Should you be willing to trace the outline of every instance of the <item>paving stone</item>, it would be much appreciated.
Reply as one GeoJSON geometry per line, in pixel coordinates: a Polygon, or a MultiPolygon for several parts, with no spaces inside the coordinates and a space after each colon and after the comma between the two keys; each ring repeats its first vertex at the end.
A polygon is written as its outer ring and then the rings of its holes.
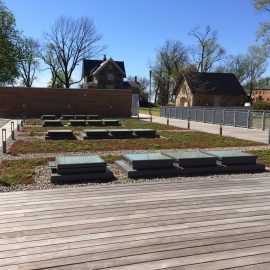
{"type": "Polygon", "coordinates": [[[95,120],[101,119],[100,118],[100,116],[98,115],[87,115],[87,119],[92,120],[90,119],[95,120]]]}
{"type": "Polygon", "coordinates": [[[160,153],[135,153],[133,154],[126,154],[122,155],[122,157],[126,162],[130,164],[132,168],[136,170],[153,169],[157,169],[172,168],[174,160],[171,158],[167,156],[160,153]]]}
{"type": "Polygon", "coordinates": [[[84,130],[85,134],[83,137],[85,139],[101,139],[112,138],[109,135],[109,134],[108,130],[104,129],[94,129],[92,130],[84,130]]]}
{"type": "Polygon", "coordinates": [[[203,167],[207,166],[209,167],[216,166],[216,162],[217,158],[215,156],[211,155],[198,151],[185,152],[181,151],[176,151],[174,152],[162,152],[163,154],[168,156],[174,159],[175,162],[179,164],[180,167],[203,167]]]}
{"type": "Polygon", "coordinates": [[[43,120],[52,120],[57,119],[56,115],[42,115],[41,118],[43,120]]]}
{"type": "Polygon", "coordinates": [[[103,126],[103,124],[102,120],[88,120],[86,121],[88,126],[103,126]]]}
{"type": "Polygon", "coordinates": [[[77,119],[82,119],[86,120],[87,119],[87,115],[74,115],[74,118],[77,119]]]}
{"type": "Polygon", "coordinates": [[[246,153],[239,151],[228,151],[224,150],[222,151],[216,150],[218,151],[202,151],[205,153],[216,157],[219,163],[223,165],[229,165],[248,164],[256,164],[256,160],[257,158],[256,156],[252,154],[246,153]]]}
{"type": "Polygon", "coordinates": [[[148,137],[152,138],[157,137],[156,130],[154,129],[132,129],[133,132],[135,136],[142,137],[148,137]]]}
{"type": "Polygon", "coordinates": [[[109,129],[109,134],[114,138],[130,138],[134,137],[133,135],[133,131],[129,129],[109,129]]]}
{"type": "Polygon", "coordinates": [[[103,124],[107,126],[120,126],[119,120],[104,119],[102,119],[103,124]]]}
{"type": "Polygon", "coordinates": [[[77,120],[73,119],[75,120],[70,120],[69,125],[72,126],[86,126],[86,120],[77,120]]]}
{"type": "Polygon", "coordinates": [[[42,124],[43,127],[50,127],[61,126],[63,125],[61,121],[62,120],[44,120],[42,124]]]}
{"type": "Polygon", "coordinates": [[[76,139],[76,137],[73,132],[72,130],[48,130],[46,135],[45,138],[47,140],[59,140],[59,139],[63,140],[65,139],[72,140],[76,139]]]}
{"type": "Polygon", "coordinates": [[[73,115],[63,115],[62,114],[61,119],[66,120],[70,120],[75,118],[75,116],[73,115]]]}

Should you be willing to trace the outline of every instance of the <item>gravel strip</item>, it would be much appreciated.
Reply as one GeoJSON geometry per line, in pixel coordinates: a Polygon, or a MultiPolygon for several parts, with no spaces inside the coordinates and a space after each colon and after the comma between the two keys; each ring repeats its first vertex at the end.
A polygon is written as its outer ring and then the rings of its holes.
{"type": "Polygon", "coordinates": [[[264,145],[262,146],[255,146],[233,147],[226,147],[204,148],[198,148],[176,149],[168,149],[146,150],[130,150],[108,151],[98,151],[92,152],[94,151],[74,152],[69,152],[47,153],[37,153],[19,154],[13,155],[15,154],[0,154],[0,158],[4,160],[18,160],[23,159],[46,158],[53,158],[57,156],[84,155],[119,155],[127,153],[148,153],[170,151],[180,151],[185,152],[189,151],[212,150],[234,150],[245,151],[266,150],[270,150],[270,145],[264,145]]]}
{"type": "Polygon", "coordinates": [[[50,182],[50,171],[48,166],[40,166],[36,167],[36,173],[34,177],[34,183],[30,185],[21,185],[9,187],[0,186],[0,192],[25,191],[33,190],[56,189],[70,188],[91,186],[104,185],[111,185],[133,183],[141,183],[146,182],[152,184],[163,182],[161,183],[180,182],[178,183],[185,182],[195,181],[199,179],[201,180],[210,181],[215,179],[219,179],[225,181],[229,177],[235,177],[244,176],[248,177],[261,176],[270,176],[270,171],[268,172],[252,174],[224,174],[201,176],[183,176],[164,178],[165,177],[157,178],[131,179],[126,177],[118,168],[115,164],[111,164],[108,166],[113,172],[116,179],[108,182],[99,182],[99,181],[87,183],[75,184],[55,185],[50,182]]]}

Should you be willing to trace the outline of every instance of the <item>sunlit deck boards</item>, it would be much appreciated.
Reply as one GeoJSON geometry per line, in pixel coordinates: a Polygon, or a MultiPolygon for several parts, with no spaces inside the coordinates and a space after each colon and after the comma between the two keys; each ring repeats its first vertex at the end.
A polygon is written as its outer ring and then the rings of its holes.
{"type": "Polygon", "coordinates": [[[224,179],[194,180],[166,183],[146,183],[62,189],[41,191],[19,192],[0,194],[0,269],[52,269],[56,270],[121,269],[141,270],[146,269],[192,270],[199,269],[270,269],[270,176],[239,177],[224,179]]]}

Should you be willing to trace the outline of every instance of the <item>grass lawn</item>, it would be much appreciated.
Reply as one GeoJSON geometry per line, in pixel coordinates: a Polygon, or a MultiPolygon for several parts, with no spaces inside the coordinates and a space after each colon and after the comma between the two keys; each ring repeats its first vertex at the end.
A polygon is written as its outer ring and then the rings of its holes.
{"type": "Polygon", "coordinates": [[[260,150],[256,151],[250,151],[249,153],[253,154],[258,156],[258,161],[264,164],[268,167],[270,167],[270,150],[260,150]]]}
{"type": "MultiPolygon", "coordinates": [[[[5,186],[26,185],[33,184],[34,181],[35,169],[38,166],[44,165],[48,164],[49,159],[27,159],[23,160],[3,160],[0,166],[0,186],[5,186]]],[[[120,160],[120,156],[114,155],[106,155],[101,157],[109,164],[112,163],[116,160],[120,160]]]]}
{"type": "Polygon", "coordinates": [[[35,171],[35,167],[38,166],[46,164],[49,161],[45,159],[32,159],[30,160],[3,160],[0,166],[0,185],[9,186],[21,184],[29,184],[33,183],[33,178],[35,171]]]}
{"type": "Polygon", "coordinates": [[[29,136],[39,135],[36,133],[43,133],[47,131],[47,130],[56,129],[70,129],[74,131],[82,131],[86,129],[124,129],[122,128],[128,129],[145,128],[149,128],[159,130],[181,130],[181,128],[174,127],[161,124],[147,122],[136,119],[119,119],[121,124],[121,126],[83,126],[76,127],[72,126],[52,127],[32,126],[25,126],[22,130],[22,135],[31,135],[29,136]]]}
{"type": "Polygon", "coordinates": [[[76,141],[60,140],[54,141],[46,140],[27,141],[19,140],[13,143],[9,150],[12,154],[25,153],[53,153],[62,152],[105,151],[128,150],[143,150],[166,149],[200,148],[221,147],[246,146],[259,145],[263,144],[250,141],[229,137],[222,136],[200,132],[188,131],[183,131],[179,132],[175,131],[159,131],[161,138],[116,139],[94,140],[76,141]]]}
{"type": "MultiPolygon", "coordinates": [[[[160,116],[160,107],[151,107],[150,110],[152,114],[152,115],[159,116],[160,116]]],[[[139,109],[139,113],[144,114],[149,114],[149,108],[147,107],[140,107],[139,109]]]]}

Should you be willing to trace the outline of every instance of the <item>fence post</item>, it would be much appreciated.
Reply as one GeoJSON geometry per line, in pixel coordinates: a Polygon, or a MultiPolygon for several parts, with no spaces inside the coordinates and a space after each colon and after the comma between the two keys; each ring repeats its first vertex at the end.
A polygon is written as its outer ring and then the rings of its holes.
{"type": "Polygon", "coordinates": [[[181,108],[181,120],[183,120],[183,108],[181,108]]]}
{"type": "Polygon", "coordinates": [[[225,112],[226,114],[225,109],[223,109],[222,120],[223,123],[225,123],[225,112]]]}
{"type": "Polygon", "coordinates": [[[17,131],[20,131],[20,124],[18,118],[17,121],[17,131]]]}
{"type": "Polygon", "coordinates": [[[167,118],[167,125],[169,125],[169,118],[167,118]]]}
{"type": "Polygon", "coordinates": [[[263,111],[262,116],[262,131],[266,130],[265,129],[265,111],[263,111]]]}
{"type": "Polygon", "coordinates": [[[12,121],[11,124],[11,136],[12,140],[15,140],[15,134],[14,125],[14,121],[12,121]]]}
{"type": "Polygon", "coordinates": [[[195,108],[195,120],[197,123],[197,108],[195,108]]]}
{"type": "Polygon", "coordinates": [[[3,153],[6,153],[7,149],[6,134],[6,129],[2,129],[2,149],[3,153]]]}
{"type": "Polygon", "coordinates": [[[213,109],[212,112],[212,122],[214,125],[215,113],[215,109],[213,109]]]}
{"type": "Polygon", "coordinates": [[[223,132],[222,131],[223,126],[221,125],[223,124],[221,120],[219,130],[219,135],[223,136],[222,135],[223,132]]]}
{"type": "Polygon", "coordinates": [[[233,126],[236,127],[236,109],[234,112],[234,122],[233,126]]]}
{"type": "Polygon", "coordinates": [[[190,116],[188,116],[187,123],[187,129],[190,129],[190,116]]]}
{"type": "Polygon", "coordinates": [[[205,123],[205,113],[206,109],[204,107],[203,112],[203,123],[205,123]]]}
{"type": "Polygon", "coordinates": [[[152,122],[152,113],[150,111],[150,122],[152,122]]]}
{"type": "Polygon", "coordinates": [[[247,116],[247,127],[249,130],[250,126],[250,115],[251,111],[249,110],[248,109],[247,116]]]}

